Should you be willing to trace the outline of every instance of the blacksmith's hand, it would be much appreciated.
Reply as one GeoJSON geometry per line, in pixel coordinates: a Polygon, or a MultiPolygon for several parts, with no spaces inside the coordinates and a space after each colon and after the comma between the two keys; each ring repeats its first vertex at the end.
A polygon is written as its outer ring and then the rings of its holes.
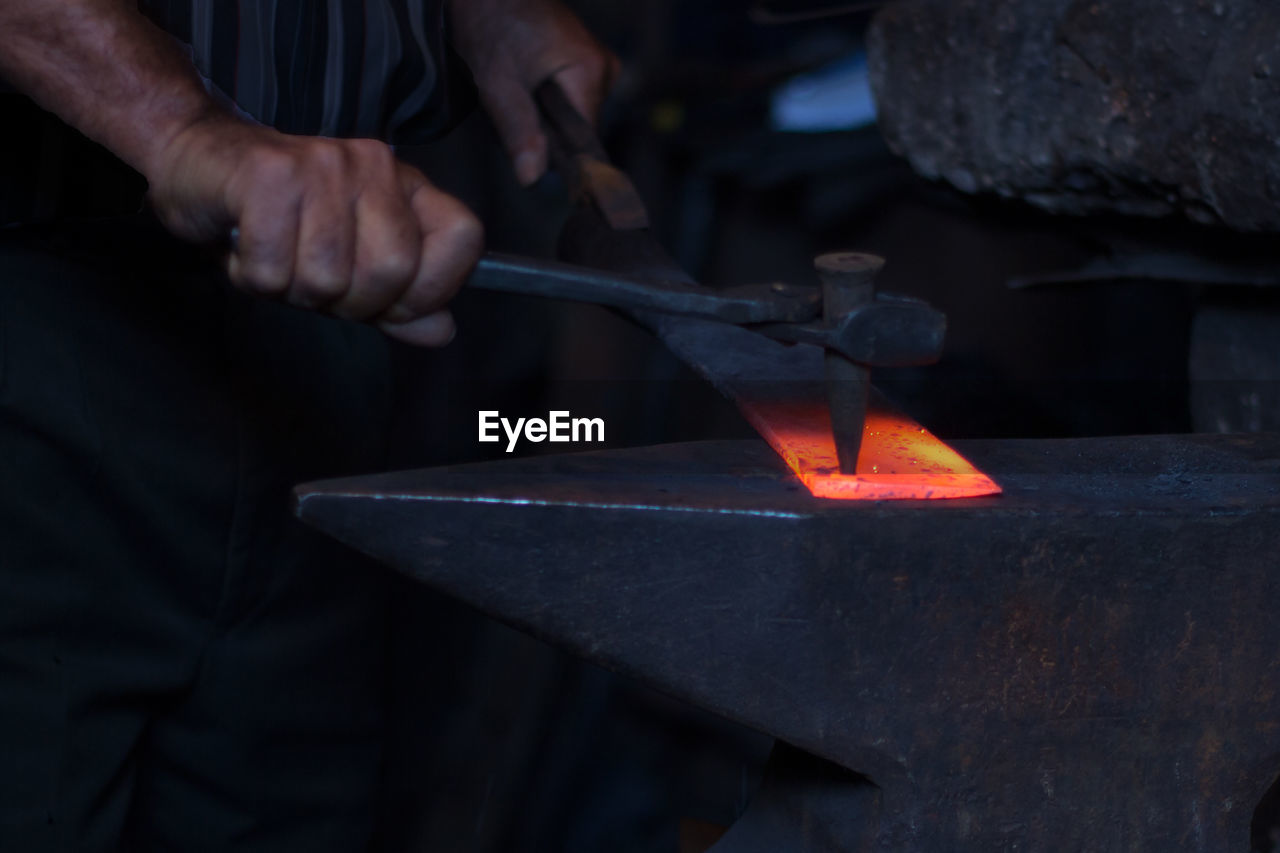
{"type": "Polygon", "coordinates": [[[483,242],[481,224],[462,203],[433,186],[418,170],[397,160],[388,144],[372,140],[342,140],[288,135],[216,111],[174,136],[148,171],[153,206],[170,230],[193,241],[211,241],[233,230],[236,234],[227,265],[232,282],[242,289],[345,318],[372,323],[394,338],[417,345],[440,346],[450,342],[456,327],[445,306],[479,257],[483,242]]]}
{"type": "Polygon", "coordinates": [[[570,102],[593,123],[618,71],[619,60],[590,34],[578,18],[556,0],[449,0],[454,45],[473,73],[482,102],[510,155],[518,181],[525,185],[533,184],[547,169],[548,147],[532,92],[544,81],[553,77],[564,90],[570,102]]]}

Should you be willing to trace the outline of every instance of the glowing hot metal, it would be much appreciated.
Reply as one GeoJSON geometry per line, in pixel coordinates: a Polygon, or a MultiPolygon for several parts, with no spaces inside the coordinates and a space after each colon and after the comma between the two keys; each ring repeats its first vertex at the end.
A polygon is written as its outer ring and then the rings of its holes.
{"type": "Polygon", "coordinates": [[[793,400],[739,401],[740,409],[815,497],[851,500],[897,500],[962,498],[1000,494],[1001,488],[959,454],[911,418],[892,409],[884,400],[873,396],[867,415],[856,475],[841,474],[828,409],[821,401],[793,400]]]}

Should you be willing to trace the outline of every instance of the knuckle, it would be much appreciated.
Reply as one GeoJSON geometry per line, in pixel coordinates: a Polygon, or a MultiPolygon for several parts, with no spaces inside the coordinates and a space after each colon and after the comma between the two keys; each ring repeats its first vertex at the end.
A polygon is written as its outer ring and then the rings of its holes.
{"type": "Polygon", "coordinates": [[[253,187],[260,189],[275,189],[293,184],[298,177],[299,165],[296,158],[290,153],[275,149],[264,149],[254,155],[249,165],[249,171],[253,187]]]}
{"type": "Polygon", "coordinates": [[[466,257],[473,261],[479,257],[483,249],[484,239],[484,227],[478,218],[472,213],[464,208],[448,227],[446,237],[453,248],[462,256],[466,257]]]}
{"type": "Polygon", "coordinates": [[[240,288],[259,295],[269,297],[280,297],[288,291],[291,283],[287,274],[272,266],[251,263],[243,265],[233,279],[240,288]]]}
{"type": "Polygon", "coordinates": [[[609,66],[609,58],[603,51],[588,51],[582,59],[582,64],[590,79],[594,80],[604,76],[609,66]]]}
{"type": "Polygon", "coordinates": [[[416,303],[427,308],[436,308],[453,296],[463,284],[465,274],[478,260],[483,250],[484,240],[484,229],[479,219],[467,208],[459,203],[455,215],[433,235],[438,249],[433,254],[435,259],[430,268],[422,270],[414,293],[416,303]]]}
{"type": "Polygon", "coordinates": [[[406,163],[397,160],[395,167],[396,178],[407,203],[411,204],[414,197],[429,183],[420,170],[406,163]]]}
{"type": "Polygon", "coordinates": [[[400,283],[406,282],[411,279],[416,271],[419,259],[418,253],[405,246],[390,249],[380,254],[373,268],[372,272],[379,280],[400,283]]]}
{"type": "Polygon", "coordinates": [[[394,169],[396,158],[390,146],[380,141],[372,139],[357,139],[349,142],[353,154],[358,157],[365,166],[374,170],[382,172],[394,169]]]}
{"type": "Polygon", "coordinates": [[[298,256],[308,269],[330,271],[349,264],[350,245],[341,221],[333,219],[326,221],[320,218],[327,212],[322,208],[318,210],[314,207],[307,210],[304,217],[309,215],[312,220],[312,229],[300,237],[298,245],[298,256]],[[324,223],[320,226],[314,225],[317,219],[324,223]]]}
{"type": "Polygon", "coordinates": [[[344,143],[352,152],[362,156],[376,156],[376,152],[386,145],[374,139],[365,137],[346,139],[344,143]]]}
{"type": "Polygon", "coordinates": [[[347,168],[349,159],[347,152],[343,146],[329,140],[315,140],[311,145],[308,153],[311,163],[319,170],[332,173],[341,172],[347,168]]]}
{"type": "Polygon", "coordinates": [[[335,277],[320,275],[309,275],[295,283],[292,292],[299,303],[311,307],[321,306],[335,301],[341,298],[346,292],[346,283],[335,277]]]}

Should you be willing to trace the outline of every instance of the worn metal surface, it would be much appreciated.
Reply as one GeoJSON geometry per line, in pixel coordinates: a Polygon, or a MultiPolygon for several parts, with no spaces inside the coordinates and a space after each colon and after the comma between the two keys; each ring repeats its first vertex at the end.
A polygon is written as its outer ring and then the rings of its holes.
{"type": "Polygon", "coordinates": [[[871,850],[919,853],[1119,851],[1220,853],[1248,849],[1251,812],[1280,769],[1280,621],[1274,618],[1280,595],[1280,436],[1263,435],[956,443],[1005,486],[1005,496],[952,502],[850,503],[821,501],[808,495],[762,442],[710,443],[555,457],[363,478],[299,488],[301,518],[416,578],[529,632],[864,775],[880,790],[871,850]]]}

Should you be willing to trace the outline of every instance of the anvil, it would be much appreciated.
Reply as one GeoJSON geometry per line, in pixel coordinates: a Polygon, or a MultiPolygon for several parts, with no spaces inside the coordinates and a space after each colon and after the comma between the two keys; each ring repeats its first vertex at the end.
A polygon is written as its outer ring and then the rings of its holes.
{"type": "Polygon", "coordinates": [[[301,519],[422,582],[577,654],[779,739],[764,788],[713,851],[881,851],[885,853],[1144,853],[1245,851],[1254,809],[1280,771],[1280,571],[1280,435],[964,442],[958,448],[1004,484],[1004,496],[937,502],[840,502],[813,498],[763,442],[700,443],[547,457],[355,478],[298,487],[297,506],[301,519]]]}

